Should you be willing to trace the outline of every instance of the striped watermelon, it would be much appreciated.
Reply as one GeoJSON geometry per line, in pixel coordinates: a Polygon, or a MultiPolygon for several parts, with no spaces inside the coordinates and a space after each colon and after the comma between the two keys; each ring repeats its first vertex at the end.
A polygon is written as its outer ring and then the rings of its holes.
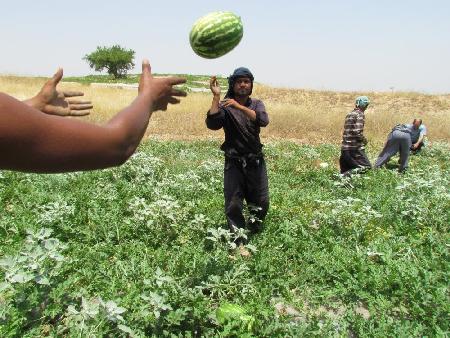
{"type": "Polygon", "coordinates": [[[190,33],[190,43],[192,48],[196,54],[202,57],[210,59],[217,58],[224,55],[232,50],[241,41],[243,34],[243,28],[241,18],[230,12],[223,11],[221,12],[213,12],[202,17],[195,22],[190,33]]]}

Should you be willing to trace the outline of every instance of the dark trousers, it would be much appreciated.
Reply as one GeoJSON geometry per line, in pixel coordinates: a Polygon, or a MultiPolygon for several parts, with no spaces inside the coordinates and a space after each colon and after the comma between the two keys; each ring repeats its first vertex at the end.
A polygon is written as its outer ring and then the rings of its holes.
{"type": "Polygon", "coordinates": [[[249,209],[250,219],[248,223],[249,230],[254,233],[260,231],[262,227],[262,223],[267,213],[269,206],[269,202],[268,179],[266,165],[263,157],[246,161],[242,161],[238,159],[225,158],[224,178],[225,213],[230,230],[234,232],[238,228],[245,228],[246,222],[243,213],[243,201],[245,200],[249,209]]]}
{"type": "Polygon", "coordinates": [[[341,150],[340,163],[340,168],[341,174],[346,174],[353,169],[359,168],[363,169],[364,168],[372,168],[369,160],[363,149],[355,149],[353,150],[341,150]]]}

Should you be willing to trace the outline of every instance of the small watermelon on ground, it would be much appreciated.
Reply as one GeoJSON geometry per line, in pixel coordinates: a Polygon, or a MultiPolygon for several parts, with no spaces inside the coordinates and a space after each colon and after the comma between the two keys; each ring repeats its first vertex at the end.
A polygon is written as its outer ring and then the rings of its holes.
{"type": "Polygon", "coordinates": [[[253,316],[247,315],[245,309],[240,306],[236,304],[224,303],[216,310],[216,318],[218,322],[222,325],[224,325],[228,322],[233,320],[238,321],[246,325],[248,330],[252,329],[255,319],[253,316]]]}
{"type": "Polygon", "coordinates": [[[217,58],[224,55],[229,52],[239,44],[243,36],[243,27],[241,18],[230,12],[223,11],[219,12],[213,12],[202,17],[195,22],[190,33],[190,43],[192,48],[196,54],[202,57],[210,59],[217,58]]]}

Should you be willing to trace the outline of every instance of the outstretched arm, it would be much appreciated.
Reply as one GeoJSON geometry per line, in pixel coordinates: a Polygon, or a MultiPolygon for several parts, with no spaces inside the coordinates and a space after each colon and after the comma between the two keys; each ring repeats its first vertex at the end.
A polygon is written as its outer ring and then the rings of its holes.
{"type": "Polygon", "coordinates": [[[149,62],[145,60],[142,67],[142,74],[139,86],[139,94],[133,102],[114,117],[105,125],[101,126],[73,119],[67,119],[46,114],[5,94],[0,94],[0,164],[0,169],[5,169],[44,173],[99,169],[122,164],[133,154],[144,134],[152,111],[166,109],[169,103],[175,104],[180,102],[177,96],[186,96],[184,92],[174,89],[173,85],[184,83],[186,79],[178,78],[152,78],[149,62]]]}

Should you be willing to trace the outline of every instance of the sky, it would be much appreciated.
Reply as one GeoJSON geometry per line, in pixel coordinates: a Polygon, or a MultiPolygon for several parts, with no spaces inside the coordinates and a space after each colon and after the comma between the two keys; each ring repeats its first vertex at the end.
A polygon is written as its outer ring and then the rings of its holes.
{"type": "Polygon", "coordinates": [[[428,93],[450,93],[450,0],[389,0],[334,0],[297,1],[277,0],[206,1],[202,0],[142,1],[87,1],[21,0],[9,1],[5,0],[1,2],[0,37],[0,74],[51,76],[58,66],[64,67],[65,75],[86,75],[94,72],[82,58],[100,46],[111,46],[115,44],[134,50],[136,67],[130,72],[139,73],[142,58],[148,58],[155,73],[181,73],[215,75],[229,75],[238,66],[246,66],[252,71],[257,82],[279,87],[349,91],[416,91],[428,93]],[[225,56],[211,60],[201,58],[191,50],[188,36],[193,23],[200,17],[212,11],[230,10],[242,18],[245,33],[239,45],[225,56]]]}

